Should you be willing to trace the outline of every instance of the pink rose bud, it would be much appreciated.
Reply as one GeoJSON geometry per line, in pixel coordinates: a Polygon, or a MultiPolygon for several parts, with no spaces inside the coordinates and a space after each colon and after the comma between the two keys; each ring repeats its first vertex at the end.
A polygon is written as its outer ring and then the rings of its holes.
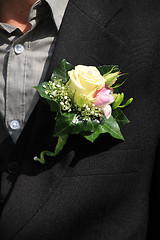
{"type": "Polygon", "coordinates": [[[94,101],[95,106],[100,107],[101,107],[107,119],[111,116],[111,114],[112,110],[110,105],[108,105],[115,101],[115,97],[113,95],[113,90],[108,88],[104,88],[106,87],[103,88],[99,91],[98,92],[95,98],[95,103],[94,101]]]}

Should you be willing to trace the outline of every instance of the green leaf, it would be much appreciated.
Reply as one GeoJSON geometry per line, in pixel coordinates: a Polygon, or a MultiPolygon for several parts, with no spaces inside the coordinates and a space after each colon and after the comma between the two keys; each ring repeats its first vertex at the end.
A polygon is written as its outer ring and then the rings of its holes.
{"type": "Polygon", "coordinates": [[[54,112],[56,112],[60,111],[60,107],[58,103],[49,97],[49,95],[44,92],[47,90],[48,86],[48,82],[44,82],[38,85],[39,86],[34,87],[39,93],[39,94],[42,98],[46,100],[50,107],[50,110],[54,112]]]}
{"type": "Polygon", "coordinates": [[[118,124],[120,128],[121,128],[127,124],[131,123],[130,122],[128,119],[121,110],[122,109],[117,108],[119,109],[114,110],[112,113],[112,115],[118,124]]]}
{"type": "Polygon", "coordinates": [[[55,112],[59,112],[60,111],[60,107],[59,103],[58,103],[52,99],[53,100],[48,100],[47,98],[47,103],[48,103],[50,107],[50,111],[55,112]]]}
{"type": "Polygon", "coordinates": [[[119,66],[117,65],[105,65],[101,66],[97,67],[97,68],[100,72],[102,76],[105,75],[106,75],[112,72],[113,73],[117,72],[118,70],[119,72],[119,66]]]}
{"type": "Polygon", "coordinates": [[[124,98],[124,93],[120,93],[122,94],[118,93],[116,98],[112,105],[112,109],[116,109],[118,106],[119,108],[119,106],[122,102],[124,98]]]}
{"type": "Polygon", "coordinates": [[[40,163],[45,164],[46,160],[45,162],[45,158],[44,155],[54,157],[58,155],[63,148],[66,143],[69,136],[70,135],[62,135],[64,136],[60,136],[59,135],[57,144],[54,151],[54,152],[49,151],[45,150],[42,152],[41,151],[40,158],[36,157],[35,160],[35,161],[39,161],[40,163]]]}
{"type": "Polygon", "coordinates": [[[50,100],[49,94],[48,96],[45,92],[47,88],[48,84],[48,82],[44,82],[40,84],[39,85],[34,87],[38,92],[41,97],[46,99],[50,100]]]}
{"type": "Polygon", "coordinates": [[[99,123],[99,121],[98,120],[86,121],[82,120],[79,115],[78,115],[74,113],[60,113],[60,111],[57,115],[56,119],[56,123],[55,127],[54,136],[62,136],[66,134],[78,134],[82,132],[94,132],[96,129],[99,123]]]}
{"type": "Polygon", "coordinates": [[[83,134],[83,136],[87,139],[92,142],[94,142],[97,137],[101,134],[104,133],[108,133],[113,137],[117,139],[124,140],[123,136],[121,132],[118,124],[114,118],[111,115],[109,119],[106,119],[105,115],[103,118],[104,122],[98,125],[98,126],[95,132],[89,135],[87,135],[83,134]]]}
{"type": "Polygon", "coordinates": [[[72,64],[68,63],[64,58],[61,62],[56,68],[53,72],[51,77],[51,81],[55,82],[54,81],[55,76],[57,78],[62,79],[64,84],[68,82],[69,79],[68,72],[69,71],[75,68],[72,64]]]}

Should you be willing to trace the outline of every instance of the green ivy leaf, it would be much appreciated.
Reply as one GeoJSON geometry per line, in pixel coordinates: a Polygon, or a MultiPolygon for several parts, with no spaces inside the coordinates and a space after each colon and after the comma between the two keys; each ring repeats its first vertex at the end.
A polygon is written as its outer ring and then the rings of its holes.
{"type": "Polygon", "coordinates": [[[48,82],[44,82],[40,84],[39,85],[34,87],[38,92],[41,97],[46,99],[50,100],[49,94],[48,96],[45,92],[47,88],[48,84],[48,82]]]}
{"type": "Polygon", "coordinates": [[[46,101],[49,105],[50,106],[50,110],[54,112],[58,112],[60,111],[60,107],[58,103],[49,97],[49,95],[44,92],[46,91],[48,84],[48,82],[44,82],[38,85],[39,86],[34,87],[39,93],[39,94],[42,98],[46,100],[46,101]],[[46,88],[43,87],[45,86],[46,88]]]}
{"type": "Polygon", "coordinates": [[[60,106],[56,101],[52,100],[47,100],[47,104],[48,103],[50,107],[50,111],[55,112],[59,112],[60,110],[60,106]]]}
{"type": "Polygon", "coordinates": [[[60,79],[62,79],[64,84],[68,82],[69,79],[68,72],[69,71],[75,68],[72,64],[68,63],[64,58],[61,62],[56,68],[53,72],[51,77],[51,81],[54,81],[55,76],[56,77],[60,79]]]}
{"type": "Polygon", "coordinates": [[[114,118],[111,115],[109,119],[106,119],[105,115],[103,118],[104,122],[100,124],[99,124],[94,133],[90,134],[91,135],[87,135],[83,134],[83,136],[87,139],[92,142],[94,142],[97,137],[101,134],[104,133],[108,133],[113,137],[117,139],[124,140],[124,138],[121,132],[118,124],[114,118]]]}
{"type": "Polygon", "coordinates": [[[88,121],[81,120],[77,114],[73,113],[60,113],[60,111],[57,115],[56,119],[56,123],[55,127],[54,136],[62,136],[68,134],[78,134],[82,132],[94,132],[99,124],[99,121],[96,120],[88,121]]]}
{"type": "Polygon", "coordinates": [[[127,124],[131,123],[130,122],[128,119],[120,109],[119,108],[115,110],[112,112],[112,115],[118,124],[120,128],[121,128],[127,124]]]}

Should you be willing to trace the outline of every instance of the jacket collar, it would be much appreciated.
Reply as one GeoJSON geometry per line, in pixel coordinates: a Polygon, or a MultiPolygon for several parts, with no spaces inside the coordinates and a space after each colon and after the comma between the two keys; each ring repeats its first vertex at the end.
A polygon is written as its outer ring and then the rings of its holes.
{"type": "Polygon", "coordinates": [[[102,1],[104,0],[69,0],[60,0],[62,1],[54,0],[46,0],[50,6],[58,29],[60,28],[61,22],[67,6],[68,2],[71,2],[87,15],[97,22],[101,24],[102,25],[106,25],[112,18],[123,6],[123,0],[112,1],[110,0],[102,1]]]}
{"type": "Polygon", "coordinates": [[[50,6],[52,11],[55,22],[58,29],[60,28],[63,17],[64,14],[67,7],[68,3],[71,3],[78,7],[81,11],[87,15],[95,21],[104,26],[109,22],[123,6],[123,0],[112,1],[110,0],[102,1],[104,0],[62,0],[61,1],[55,0],[46,0],[50,6]]]}

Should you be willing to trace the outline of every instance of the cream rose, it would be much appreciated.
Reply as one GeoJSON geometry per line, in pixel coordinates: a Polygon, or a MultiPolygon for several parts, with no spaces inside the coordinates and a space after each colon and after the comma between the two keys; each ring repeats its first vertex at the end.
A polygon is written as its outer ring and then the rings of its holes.
{"type": "Polygon", "coordinates": [[[104,85],[106,80],[105,79],[100,73],[98,69],[96,67],[90,66],[77,65],[74,70],[69,71],[68,74],[70,78],[67,84],[67,85],[69,88],[69,93],[72,95],[74,95],[74,102],[78,104],[79,106],[83,106],[84,103],[88,104],[88,103],[93,101],[94,100],[94,96],[97,90],[100,90],[104,85]]]}

